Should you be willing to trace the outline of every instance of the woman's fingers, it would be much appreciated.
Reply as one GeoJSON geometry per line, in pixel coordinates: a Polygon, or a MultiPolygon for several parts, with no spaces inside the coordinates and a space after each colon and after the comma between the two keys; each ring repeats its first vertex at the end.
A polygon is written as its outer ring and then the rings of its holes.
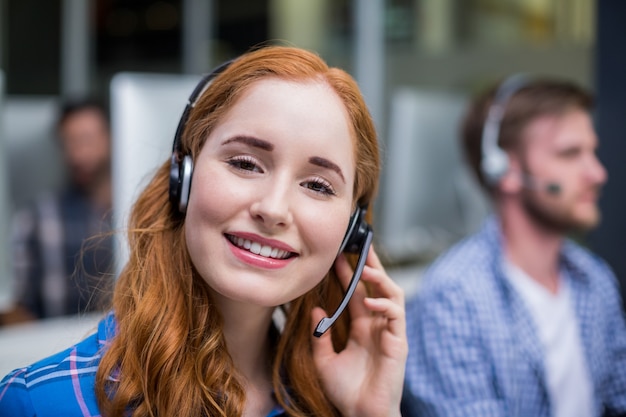
{"type": "Polygon", "coordinates": [[[406,326],[405,315],[403,306],[387,298],[371,298],[369,297],[364,299],[365,306],[371,311],[384,317],[387,321],[387,328],[394,336],[403,337],[406,330],[406,326]]]}
{"type": "Polygon", "coordinates": [[[376,269],[384,270],[382,269],[384,269],[382,264],[377,254],[374,249],[374,245],[372,244],[369,249],[368,254],[366,265],[367,265],[376,269]]]}
{"type": "Polygon", "coordinates": [[[364,304],[370,312],[383,317],[387,320],[387,329],[395,336],[404,337],[406,329],[405,311],[404,306],[405,302],[404,291],[399,285],[388,276],[374,250],[370,249],[367,265],[361,279],[369,284],[370,296],[364,299],[364,304]]]}
{"type": "MultiPolygon", "coordinates": [[[[369,284],[370,293],[368,294],[363,285],[358,285],[350,303],[349,308],[352,315],[362,315],[369,314],[371,310],[364,307],[363,299],[368,296],[375,298],[387,298],[399,305],[404,305],[404,290],[394,282],[387,274],[375,251],[370,247],[367,257],[366,264],[360,279],[369,284]]],[[[353,270],[342,253],[337,259],[335,265],[335,269],[342,285],[344,290],[348,287],[353,275],[353,270]]]]}
{"type": "Polygon", "coordinates": [[[365,268],[363,273],[362,280],[369,283],[371,292],[370,296],[377,297],[383,297],[388,298],[395,302],[404,305],[404,291],[398,284],[389,277],[376,256],[375,252],[371,251],[368,260],[368,264],[365,268]],[[370,259],[372,260],[370,264],[370,259]]]}

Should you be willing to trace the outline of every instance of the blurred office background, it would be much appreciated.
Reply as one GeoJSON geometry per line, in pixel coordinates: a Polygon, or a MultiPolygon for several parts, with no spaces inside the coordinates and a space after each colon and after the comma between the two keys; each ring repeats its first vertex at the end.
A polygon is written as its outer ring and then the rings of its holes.
{"type": "MultiPolygon", "coordinates": [[[[59,186],[64,174],[53,139],[52,125],[59,99],[75,95],[92,94],[111,102],[114,142],[115,210],[124,211],[151,163],[171,152],[171,139],[184,103],[198,75],[260,43],[279,41],[315,50],[332,65],[342,67],[357,77],[374,117],[384,151],[384,171],[380,196],[375,207],[377,244],[390,269],[412,292],[418,283],[420,268],[459,238],[476,229],[489,207],[466,167],[458,148],[457,128],[466,100],[472,93],[515,71],[566,77],[593,89],[598,95],[597,124],[602,143],[600,156],[612,176],[601,202],[606,221],[585,241],[610,262],[623,280],[626,275],[626,258],[619,253],[624,246],[623,191],[626,175],[622,159],[626,123],[621,114],[626,105],[623,76],[626,72],[626,27],[621,23],[626,16],[626,3],[618,0],[101,0],[0,0],[0,237],[0,309],[8,303],[11,294],[10,223],[12,214],[42,190],[59,186]],[[121,152],[121,146],[144,146],[154,138],[142,172],[129,172],[134,157],[131,152],[121,152]]],[[[124,213],[117,213],[118,222],[123,222],[124,213]]]]}

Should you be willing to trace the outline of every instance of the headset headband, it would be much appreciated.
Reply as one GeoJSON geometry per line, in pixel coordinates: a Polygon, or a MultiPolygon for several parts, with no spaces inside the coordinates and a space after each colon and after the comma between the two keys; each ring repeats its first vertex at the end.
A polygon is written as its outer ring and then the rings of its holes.
{"type": "Polygon", "coordinates": [[[498,144],[502,120],[504,117],[509,100],[520,90],[529,84],[530,78],[524,74],[514,74],[503,81],[497,89],[492,102],[488,110],[482,133],[481,144],[481,169],[485,180],[489,185],[493,185],[498,182],[508,169],[508,157],[505,151],[498,144]]]}
{"type": "Polygon", "coordinates": [[[173,153],[177,153],[180,152],[180,144],[182,135],[191,111],[196,105],[198,100],[211,84],[214,78],[225,70],[235,60],[230,60],[221,64],[209,73],[203,76],[190,95],[186,106],[181,117],[178,125],[176,131],[173,143],[173,153]]]}

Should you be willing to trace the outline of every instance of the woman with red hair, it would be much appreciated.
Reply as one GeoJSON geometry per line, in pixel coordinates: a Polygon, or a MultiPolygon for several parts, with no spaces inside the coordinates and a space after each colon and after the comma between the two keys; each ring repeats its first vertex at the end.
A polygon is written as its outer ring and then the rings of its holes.
{"type": "Polygon", "coordinates": [[[366,208],[371,205],[377,189],[380,166],[378,142],[372,120],[355,81],[343,70],[328,67],[317,55],[297,48],[274,46],[251,51],[211,74],[193,93],[176,135],[172,160],[164,163],[135,203],[129,221],[130,258],[116,284],[111,312],[100,324],[97,333],[65,351],[8,375],[0,385],[0,415],[124,416],[399,416],[406,352],[404,293],[387,275],[372,248],[366,208]],[[332,319],[323,317],[341,303],[345,291],[354,291],[346,312],[332,319]],[[363,263],[345,253],[355,235],[363,263]],[[354,267],[363,282],[352,279],[354,267]]]}

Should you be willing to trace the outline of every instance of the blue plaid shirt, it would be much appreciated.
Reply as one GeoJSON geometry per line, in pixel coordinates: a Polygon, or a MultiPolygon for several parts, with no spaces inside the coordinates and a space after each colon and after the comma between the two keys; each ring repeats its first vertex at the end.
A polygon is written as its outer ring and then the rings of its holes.
{"type": "MultiPolygon", "coordinates": [[[[454,416],[549,417],[551,413],[546,384],[542,348],[530,314],[520,296],[505,277],[502,268],[503,257],[498,219],[492,216],[485,223],[481,231],[457,244],[435,262],[426,273],[420,290],[416,297],[407,302],[407,328],[409,343],[406,389],[412,396],[406,400],[411,415],[423,417],[432,416],[454,416]]],[[[572,296],[587,365],[594,389],[594,416],[601,416],[603,412],[626,414],[626,326],[615,276],[601,259],[570,241],[566,241],[562,247],[560,264],[563,272],[571,278],[572,296]]]]}
{"type": "MultiPolygon", "coordinates": [[[[101,357],[101,353],[107,341],[114,334],[115,324],[113,315],[109,315],[100,322],[96,333],[68,349],[25,368],[16,369],[7,375],[0,383],[0,417],[93,417],[100,416],[94,390],[96,373],[101,357]]],[[[281,407],[277,407],[266,417],[277,417],[285,415],[281,407]]]]}

